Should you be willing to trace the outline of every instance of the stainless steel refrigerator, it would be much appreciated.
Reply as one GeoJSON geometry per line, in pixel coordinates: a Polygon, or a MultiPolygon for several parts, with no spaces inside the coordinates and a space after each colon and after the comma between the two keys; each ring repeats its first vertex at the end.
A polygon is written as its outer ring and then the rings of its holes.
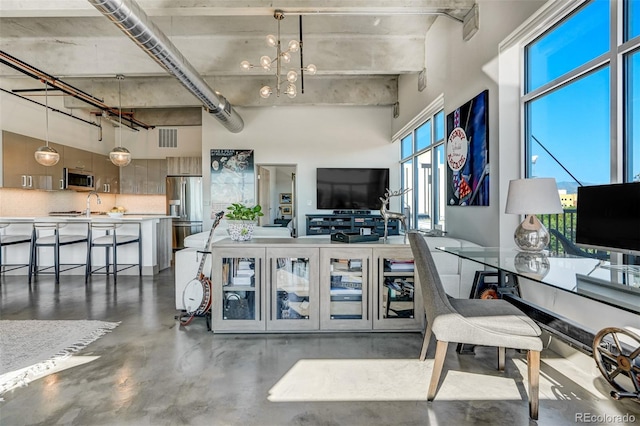
{"type": "Polygon", "coordinates": [[[179,250],[184,248],[184,239],[191,234],[202,232],[203,209],[202,194],[202,176],[168,176],[166,179],[166,206],[167,214],[173,217],[172,230],[173,251],[179,250]]]}

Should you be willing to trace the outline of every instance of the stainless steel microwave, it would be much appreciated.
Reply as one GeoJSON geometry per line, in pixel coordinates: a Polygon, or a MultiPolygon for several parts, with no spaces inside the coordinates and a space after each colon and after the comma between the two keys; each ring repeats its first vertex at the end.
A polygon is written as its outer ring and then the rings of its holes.
{"type": "Polygon", "coordinates": [[[79,191],[90,191],[95,190],[95,178],[92,173],[87,171],[74,169],[64,168],[64,189],[67,189],[79,191]]]}

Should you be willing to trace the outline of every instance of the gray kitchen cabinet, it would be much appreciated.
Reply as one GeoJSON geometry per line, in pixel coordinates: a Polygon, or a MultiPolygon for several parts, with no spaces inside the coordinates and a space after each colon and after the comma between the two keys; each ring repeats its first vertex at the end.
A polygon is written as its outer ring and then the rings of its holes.
{"type": "MultiPolygon", "coordinates": [[[[60,189],[60,181],[62,178],[62,159],[54,166],[43,166],[36,162],[34,155],[35,151],[41,146],[47,143],[42,140],[6,131],[3,131],[3,187],[12,188],[53,190],[60,189]]],[[[60,153],[62,158],[63,146],[50,142],[49,146],[53,148],[60,153]]]]}
{"type": "Polygon", "coordinates": [[[120,168],[120,193],[125,194],[142,194],[142,189],[138,183],[138,179],[146,179],[146,160],[132,160],[129,165],[120,168]],[[144,162],[144,166],[142,166],[141,162],[144,162]],[[142,177],[143,171],[144,173],[144,177],[142,177]]]}
{"type": "Polygon", "coordinates": [[[167,157],[167,174],[170,176],[202,176],[202,157],[167,157]]]}
{"type": "Polygon", "coordinates": [[[146,194],[157,194],[161,195],[165,194],[166,190],[167,161],[163,159],[149,159],[147,162],[146,194]]]}
{"type": "Polygon", "coordinates": [[[129,165],[120,169],[120,193],[127,194],[164,194],[166,185],[165,181],[166,175],[166,160],[162,159],[134,159],[129,165]]]}
{"type": "Polygon", "coordinates": [[[64,146],[64,153],[62,161],[63,163],[63,167],[71,169],[75,169],[93,172],[93,153],[89,151],[67,146],[64,146]]]}
{"type": "Polygon", "coordinates": [[[119,177],[120,173],[119,167],[115,165],[110,161],[109,157],[101,154],[93,153],[92,164],[93,169],[92,171],[95,177],[96,183],[96,191],[103,193],[110,193],[115,194],[119,193],[120,181],[119,177]]]}

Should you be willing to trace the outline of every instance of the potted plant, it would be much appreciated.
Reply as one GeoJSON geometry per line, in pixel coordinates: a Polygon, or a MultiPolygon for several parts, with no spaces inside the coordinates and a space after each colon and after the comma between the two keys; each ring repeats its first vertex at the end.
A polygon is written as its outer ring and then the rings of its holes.
{"type": "Polygon", "coordinates": [[[227,211],[226,215],[228,227],[228,232],[232,240],[239,241],[247,241],[252,239],[254,228],[257,222],[257,218],[264,215],[261,206],[257,205],[250,207],[240,203],[234,203],[227,207],[227,211]]]}

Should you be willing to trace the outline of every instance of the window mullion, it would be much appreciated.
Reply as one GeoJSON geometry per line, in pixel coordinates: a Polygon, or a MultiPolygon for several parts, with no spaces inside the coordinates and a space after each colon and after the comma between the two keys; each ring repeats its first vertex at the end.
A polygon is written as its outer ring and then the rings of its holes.
{"type": "Polygon", "coordinates": [[[522,101],[525,103],[555,90],[600,68],[608,65],[615,59],[615,55],[611,51],[586,63],[570,72],[565,74],[528,93],[523,95],[522,101]]]}
{"type": "Polygon", "coordinates": [[[618,46],[621,45],[624,39],[624,26],[622,22],[623,16],[623,2],[613,1],[611,3],[610,15],[611,19],[610,26],[611,59],[610,76],[610,130],[611,134],[610,155],[610,182],[623,182],[623,166],[624,104],[624,96],[622,96],[625,84],[624,60],[623,56],[618,50],[618,46]]]}

